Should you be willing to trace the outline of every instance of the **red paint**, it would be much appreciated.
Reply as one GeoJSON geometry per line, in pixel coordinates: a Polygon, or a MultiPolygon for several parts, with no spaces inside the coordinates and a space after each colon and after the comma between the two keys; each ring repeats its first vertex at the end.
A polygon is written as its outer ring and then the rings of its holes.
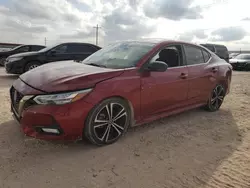
{"type": "Polygon", "coordinates": [[[38,105],[32,106],[23,112],[23,117],[20,122],[25,133],[30,136],[42,139],[65,139],[74,140],[82,137],[84,127],[84,123],[90,110],[101,101],[109,97],[118,96],[127,100],[132,108],[134,120],[137,125],[145,123],[163,117],[201,106],[205,104],[212,90],[217,83],[225,84],[229,92],[231,80],[231,65],[213,55],[208,64],[203,64],[173,68],[169,68],[166,72],[139,72],[140,67],[146,63],[151,56],[162,47],[170,43],[177,43],[179,42],[168,41],[159,43],[138,62],[136,67],[122,70],[107,69],[70,62],[60,63],[53,63],[45,65],[24,74],[20,76],[20,79],[16,80],[13,86],[20,92],[25,95],[32,95],[82,89],[94,87],[93,91],[82,100],[70,104],[62,105],[38,105]],[[60,126],[64,133],[60,136],[50,136],[42,135],[35,131],[34,125],[44,125],[49,124],[50,118],[54,119],[60,126]]]}

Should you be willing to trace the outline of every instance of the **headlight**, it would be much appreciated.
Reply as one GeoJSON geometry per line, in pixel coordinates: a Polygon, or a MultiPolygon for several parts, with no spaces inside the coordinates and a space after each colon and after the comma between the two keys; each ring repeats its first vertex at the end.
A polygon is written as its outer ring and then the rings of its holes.
{"type": "Polygon", "coordinates": [[[22,59],[24,57],[11,57],[13,58],[8,58],[8,60],[9,62],[18,61],[22,59]]]}
{"type": "Polygon", "coordinates": [[[82,90],[74,92],[70,92],[57,94],[45,95],[40,95],[35,97],[34,100],[37,104],[56,104],[58,105],[70,103],[78,100],[82,98],[92,91],[92,89],[84,89],[86,90],[82,90]]]}

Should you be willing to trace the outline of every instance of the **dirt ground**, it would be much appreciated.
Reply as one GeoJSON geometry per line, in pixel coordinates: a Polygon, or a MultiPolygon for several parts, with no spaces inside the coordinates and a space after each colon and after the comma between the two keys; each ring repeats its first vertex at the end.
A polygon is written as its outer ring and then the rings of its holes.
{"type": "Polygon", "coordinates": [[[123,188],[193,188],[208,187],[229,188],[233,187],[250,188],[250,72],[234,72],[233,76],[231,92],[227,97],[220,111],[211,113],[198,109],[160,120],[144,126],[131,129],[124,138],[112,145],[100,148],[82,142],[78,143],[67,143],[49,142],[32,139],[24,136],[17,125],[12,119],[9,106],[8,88],[16,77],[6,75],[0,67],[0,95],[1,99],[0,124],[0,187],[21,188],[48,188],[52,187],[71,188],[112,188],[116,187],[123,188]]]}

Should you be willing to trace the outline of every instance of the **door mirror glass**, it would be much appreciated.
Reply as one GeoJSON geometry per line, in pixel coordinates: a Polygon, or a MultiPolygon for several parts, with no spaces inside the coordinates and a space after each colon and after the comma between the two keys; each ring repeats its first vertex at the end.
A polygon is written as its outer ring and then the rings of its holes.
{"type": "Polygon", "coordinates": [[[153,62],[152,62],[149,64],[147,69],[150,71],[155,72],[164,72],[168,69],[168,65],[164,62],[160,61],[155,61],[153,62]]]}

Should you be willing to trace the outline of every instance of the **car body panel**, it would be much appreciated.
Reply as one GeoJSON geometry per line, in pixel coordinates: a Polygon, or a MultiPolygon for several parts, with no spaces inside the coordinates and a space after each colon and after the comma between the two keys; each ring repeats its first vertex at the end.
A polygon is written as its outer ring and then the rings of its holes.
{"type": "Polygon", "coordinates": [[[110,69],[75,63],[63,62],[52,63],[49,65],[43,65],[20,76],[20,78],[14,82],[13,87],[24,95],[36,95],[50,93],[57,93],[85,89],[93,86],[92,91],[82,99],[76,102],[64,105],[33,105],[23,111],[21,120],[19,120],[22,125],[24,132],[29,136],[45,139],[77,139],[81,137],[86,119],[91,110],[102,101],[108,98],[117,97],[124,99],[129,104],[132,115],[131,126],[138,125],[167,116],[205,105],[214,87],[218,84],[224,84],[229,94],[232,72],[232,66],[212,53],[211,59],[206,63],[188,66],[184,65],[180,67],[169,68],[164,72],[153,72],[145,71],[144,66],[149,60],[160,48],[169,44],[186,44],[182,42],[167,41],[158,43],[147,53],[138,62],[135,67],[124,69],[110,69]],[[38,120],[46,126],[47,120],[56,123],[63,131],[62,135],[54,136],[41,134],[34,129],[38,120]],[[181,77],[183,72],[188,77],[181,77]]]}
{"type": "Polygon", "coordinates": [[[97,67],[89,65],[79,64],[81,63],[75,63],[71,61],[65,61],[63,62],[55,62],[38,67],[35,69],[27,72],[21,75],[20,78],[23,82],[27,83],[31,86],[35,88],[43,91],[49,93],[78,90],[93,87],[97,83],[103,80],[111,78],[120,75],[124,70],[117,70],[97,67]],[[36,79],[30,80],[29,77],[36,77],[36,79]]]}

